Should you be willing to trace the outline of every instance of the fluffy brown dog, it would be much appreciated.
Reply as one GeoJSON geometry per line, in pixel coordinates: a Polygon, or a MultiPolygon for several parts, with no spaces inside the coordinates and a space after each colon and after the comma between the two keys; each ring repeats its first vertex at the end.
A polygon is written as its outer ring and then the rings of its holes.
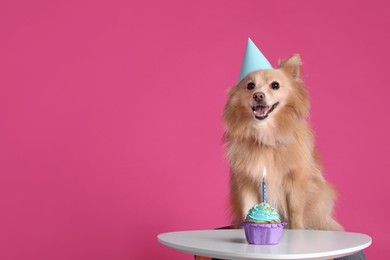
{"type": "Polygon", "coordinates": [[[261,70],[250,73],[238,84],[229,90],[228,99],[224,112],[224,118],[226,126],[225,135],[227,146],[227,153],[231,171],[231,205],[233,217],[233,225],[239,228],[249,209],[261,200],[260,184],[263,176],[263,167],[267,169],[266,181],[267,185],[267,202],[278,210],[283,221],[288,222],[288,227],[294,229],[342,230],[342,228],[332,217],[333,206],[336,194],[330,185],[323,177],[320,162],[313,143],[314,139],[312,132],[307,120],[309,105],[308,95],[301,77],[301,62],[299,54],[279,63],[278,69],[261,70]]]}

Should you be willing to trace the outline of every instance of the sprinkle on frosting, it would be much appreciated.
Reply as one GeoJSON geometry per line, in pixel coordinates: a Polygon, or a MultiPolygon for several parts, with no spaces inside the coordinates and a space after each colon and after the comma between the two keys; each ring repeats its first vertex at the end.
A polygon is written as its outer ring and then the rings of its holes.
{"type": "Polygon", "coordinates": [[[260,223],[280,223],[280,216],[278,212],[267,203],[261,203],[255,205],[250,209],[246,219],[247,222],[260,223]]]}

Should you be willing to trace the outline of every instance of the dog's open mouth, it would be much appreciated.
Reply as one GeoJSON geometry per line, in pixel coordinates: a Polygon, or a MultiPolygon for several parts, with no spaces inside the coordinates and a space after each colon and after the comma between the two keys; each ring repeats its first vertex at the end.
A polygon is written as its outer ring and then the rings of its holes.
{"type": "Polygon", "coordinates": [[[257,105],[252,107],[253,112],[256,119],[261,120],[262,120],[268,117],[269,114],[276,108],[279,103],[280,102],[277,102],[271,106],[269,106],[257,105]]]}

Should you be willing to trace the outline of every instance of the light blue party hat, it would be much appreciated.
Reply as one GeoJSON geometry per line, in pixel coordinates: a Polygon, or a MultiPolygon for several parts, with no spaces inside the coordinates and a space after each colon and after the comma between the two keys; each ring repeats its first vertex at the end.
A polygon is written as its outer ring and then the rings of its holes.
{"type": "Polygon", "coordinates": [[[248,40],[245,53],[240,72],[238,82],[239,82],[247,75],[252,72],[256,70],[265,69],[272,69],[272,65],[269,62],[253,42],[249,37],[248,40]]]}

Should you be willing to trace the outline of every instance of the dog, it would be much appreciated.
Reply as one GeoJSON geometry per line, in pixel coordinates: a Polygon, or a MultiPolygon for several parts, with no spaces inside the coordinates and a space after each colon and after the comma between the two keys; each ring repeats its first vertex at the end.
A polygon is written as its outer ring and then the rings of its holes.
{"type": "Polygon", "coordinates": [[[292,229],[343,230],[343,228],[332,216],[336,194],[333,188],[323,177],[320,160],[314,144],[314,136],[307,119],[309,111],[309,97],[301,76],[302,70],[302,63],[299,55],[295,54],[289,58],[279,62],[277,69],[258,70],[249,74],[228,91],[228,100],[224,109],[223,116],[225,127],[224,139],[226,144],[227,159],[230,165],[230,202],[232,214],[232,224],[235,228],[239,228],[250,208],[261,201],[260,185],[263,178],[263,171],[265,167],[267,173],[265,179],[267,186],[267,202],[279,211],[282,221],[288,222],[288,227],[292,229]]]}

